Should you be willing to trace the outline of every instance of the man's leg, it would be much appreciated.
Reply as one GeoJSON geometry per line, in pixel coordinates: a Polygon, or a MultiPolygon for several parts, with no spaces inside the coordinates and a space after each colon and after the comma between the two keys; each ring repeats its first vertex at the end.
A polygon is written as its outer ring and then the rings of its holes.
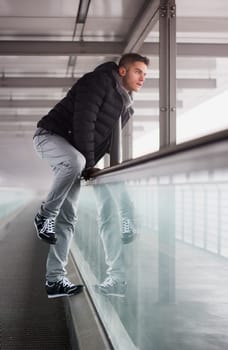
{"type": "Polygon", "coordinates": [[[66,272],[66,266],[68,262],[68,256],[72,239],[75,231],[75,227],[77,219],[77,212],[78,200],[80,189],[80,181],[79,178],[71,188],[62,206],[56,219],[56,232],[58,239],[57,244],[50,246],[50,248],[47,259],[46,282],[46,289],[49,298],[53,297],[73,295],[78,293],[82,290],[83,286],[81,285],[73,285],[69,280],[65,278],[66,272]]]}
{"type": "Polygon", "coordinates": [[[48,161],[54,173],[54,181],[46,199],[42,204],[40,210],[35,219],[35,224],[39,238],[46,240],[48,243],[55,244],[56,240],[54,229],[55,219],[59,212],[67,195],[74,183],[78,180],[85,165],[85,159],[82,154],[78,151],[63,138],[60,136],[53,134],[45,134],[34,137],[34,147],[41,159],[44,159],[48,161]]]}
{"type": "Polygon", "coordinates": [[[54,173],[54,180],[51,188],[41,208],[41,214],[46,217],[56,217],[69,191],[77,178],[80,178],[83,169],[85,165],[85,157],[66,140],[60,136],[55,134],[45,134],[34,137],[34,147],[40,158],[48,161],[54,173]]]}
{"type": "Polygon", "coordinates": [[[56,221],[55,225],[58,241],[55,248],[51,245],[47,261],[47,273],[46,290],[49,298],[74,295],[78,293],[82,290],[82,286],[73,284],[65,278],[65,268],[67,261],[71,239],[73,235],[76,219],[77,204],[80,187],[80,176],[85,164],[85,158],[63,138],[57,135],[51,134],[45,134],[34,137],[34,146],[38,154],[42,159],[46,159],[49,163],[54,173],[54,182],[45,202],[43,202],[39,215],[47,221],[44,222],[56,221]]]}
{"type": "Polygon", "coordinates": [[[67,196],[62,206],[56,219],[56,232],[58,239],[57,245],[50,246],[50,248],[47,260],[47,266],[46,279],[51,282],[54,282],[63,278],[66,274],[66,267],[68,260],[68,255],[72,238],[74,234],[77,217],[77,212],[78,200],[80,189],[80,180],[78,179],[72,187],[67,196]]]}

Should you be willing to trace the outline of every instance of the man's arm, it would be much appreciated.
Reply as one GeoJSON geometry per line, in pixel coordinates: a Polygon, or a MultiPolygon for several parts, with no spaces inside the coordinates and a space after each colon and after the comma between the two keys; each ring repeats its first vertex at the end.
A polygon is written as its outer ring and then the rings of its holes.
{"type": "Polygon", "coordinates": [[[75,95],[74,114],[73,125],[74,139],[78,150],[85,156],[86,160],[86,169],[94,166],[95,133],[95,125],[99,111],[104,101],[107,89],[104,78],[103,74],[99,73],[92,72],[85,75],[78,83],[75,95]]]}
{"type": "Polygon", "coordinates": [[[83,170],[82,174],[82,178],[87,181],[88,180],[93,177],[96,176],[96,175],[101,169],[93,167],[89,168],[87,168],[83,170]]]}

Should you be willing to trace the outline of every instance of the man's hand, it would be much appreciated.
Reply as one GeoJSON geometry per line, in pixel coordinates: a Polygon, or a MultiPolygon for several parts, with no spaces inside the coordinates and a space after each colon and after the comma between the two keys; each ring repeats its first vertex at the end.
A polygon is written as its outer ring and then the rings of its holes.
{"type": "Polygon", "coordinates": [[[98,172],[101,170],[101,169],[93,167],[89,168],[87,168],[83,170],[82,174],[82,178],[87,181],[88,180],[92,177],[98,172]]]}

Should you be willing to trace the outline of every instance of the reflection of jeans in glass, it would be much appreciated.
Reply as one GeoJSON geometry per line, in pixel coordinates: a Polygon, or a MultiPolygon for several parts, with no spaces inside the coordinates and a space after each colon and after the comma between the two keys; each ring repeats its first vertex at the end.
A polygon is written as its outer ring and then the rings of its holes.
{"type": "Polygon", "coordinates": [[[126,279],[125,274],[125,266],[123,252],[123,245],[121,239],[121,225],[123,217],[127,217],[131,220],[133,220],[133,205],[123,183],[118,184],[106,185],[97,185],[93,187],[97,201],[98,217],[98,222],[99,230],[105,254],[106,265],[108,265],[107,274],[117,281],[123,281],[126,279]]]}

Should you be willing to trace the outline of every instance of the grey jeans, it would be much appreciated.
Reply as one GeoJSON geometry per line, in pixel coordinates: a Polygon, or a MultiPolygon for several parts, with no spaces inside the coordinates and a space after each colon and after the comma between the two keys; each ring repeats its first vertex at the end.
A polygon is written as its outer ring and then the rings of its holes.
{"type": "Polygon", "coordinates": [[[47,160],[53,171],[54,175],[54,181],[45,201],[41,204],[40,214],[46,217],[52,217],[56,219],[55,226],[56,235],[58,239],[56,245],[51,245],[49,251],[47,259],[47,264],[46,279],[51,282],[59,280],[66,274],[66,267],[68,260],[68,256],[70,245],[74,232],[77,219],[77,210],[80,187],[80,179],[81,173],[85,166],[85,159],[83,155],[63,138],[55,134],[45,132],[43,129],[39,129],[33,140],[34,147],[38,155],[42,159],[47,160]]]}

